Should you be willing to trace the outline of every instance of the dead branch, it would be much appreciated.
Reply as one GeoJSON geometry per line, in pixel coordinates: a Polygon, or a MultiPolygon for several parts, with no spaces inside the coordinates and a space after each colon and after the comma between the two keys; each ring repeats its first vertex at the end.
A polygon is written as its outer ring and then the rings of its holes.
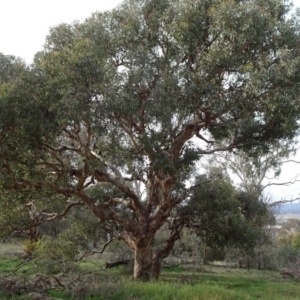
{"type": "Polygon", "coordinates": [[[133,260],[119,260],[121,261],[111,262],[113,263],[106,262],[106,269],[108,269],[121,265],[126,265],[130,263],[131,262],[133,262],[133,260]]]}
{"type": "Polygon", "coordinates": [[[298,161],[290,159],[291,160],[283,161],[282,164],[291,162],[295,163],[300,164],[300,161],[298,161]]]}
{"type": "Polygon", "coordinates": [[[27,263],[31,261],[33,258],[33,256],[31,255],[27,257],[26,260],[18,264],[14,270],[12,272],[14,273],[27,263]]]}
{"type": "Polygon", "coordinates": [[[295,201],[300,200],[300,197],[296,198],[284,200],[281,200],[268,204],[268,207],[272,207],[283,204],[287,203],[291,203],[295,201]]]}
{"type": "Polygon", "coordinates": [[[54,276],[51,277],[56,281],[58,285],[64,289],[67,287],[56,277],[54,276]]]}
{"type": "Polygon", "coordinates": [[[277,185],[275,186],[290,185],[296,183],[294,182],[299,182],[300,180],[294,179],[296,180],[291,180],[286,182],[276,183],[269,183],[263,186],[261,190],[263,190],[268,187],[270,186],[274,186],[277,185]]]}
{"type": "Polygon", "coordinates": [[[288,276],[288,277],[296,279],[300,279],[300,271],[298,269],[292,268],[290,269],[284,269],[280,271],[280,274],[284,276],[288,276]]]}

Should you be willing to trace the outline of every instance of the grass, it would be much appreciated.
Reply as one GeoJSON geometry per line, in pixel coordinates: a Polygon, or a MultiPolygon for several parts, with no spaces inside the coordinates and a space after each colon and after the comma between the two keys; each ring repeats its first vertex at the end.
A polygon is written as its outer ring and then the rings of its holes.
{"type": "Polygon", "coordinates": [[[140,283],[126,282],[122,290],[116,291],[111,299],[136,299],[145,300],[149,299],[158,300],[169,300],[173,299],[192,300],[200,299],[217,300],[243,300],[247,299],[251,300],[258,299],[272,300],[295,299],[299,300],[300,288],[298,283],[294,282],[286,282],[265,280],[252,278],[242,278],[233,273],[233,276],[198,274],[191,275],[189,272],[183,272],[179,275],[174,272],[166,281],[166,274],[163,273],[160,280],[156,282],[140,283]],[[171,283],[168,279],[172,279],[171,283]]]}
{"type": "MultiPolygon", "coordinates": [[[[125,266],[119,266],[108,271],[104,269],[104,262],[92,260],[78,262],[74,272],[68,275],[71,281],[77,276],[76,272],[82,272],[82,280],[74,285],[67,291],[60,289],[53,289],[48,291],[48,295],[55,298],[67,300],[99,300],[103,299],[114,300],[174,300],[178,299],[183,300],[274,300],[300,299],[300,287],[299,283],[292,280],[283,279],[278,272],[250,270],[250,272],[243,270],[235,269],[202,267],[198,268],[178,267],[163,270],[159,280],[145,283],[136,282],[132,282],[125,266]]],[[[14,274],[13,272],[23,260],[9,256],[4,256],[0,254],[0,283],[7,278],[34,278],[37,274],[31,262],[23,266],[14,274]]],[[[0,299],[14,299],[12,300],[31,299],[28,294],[18,295],[9,290],[3,292],[0,285],[0,299]]]]}
{"type": "Polygon", "coordinates": [[[15,272],[25,274],[33,274],[35,271],[31,263],[24,262],[24,260],[22,259],[16,258],[10,259],[12,258],[1,257],[0,255],[0,275],[6,274],[10,274],[15,272]]]}
{"type": "Polygon", "coordinates": [[[17,239],[13,242],[15,243],[6,243],[0,242],[0,256],[10,257],[22,254],[24,251],[23,241],[21,240],[17,240],[17,239]]]}
{"type": "MultiPolygon", "coordinates": [[[[182,271],[181,273],[173,272],[162,273],[161,279],[155,282],[137,283],[130,281],[129,276],[125,277],[115,273],[99,277],[98,282],[94,282],[94,288],[90,290],[87,287],[85,292],[79,289],[68,292],[60,291],[50,291],[48,295],[62,299],[76,299],[95,300],[106,299],[117,300],[121,299],[136,300],[171,300],[175,299],[186,300],[196,300],[200,299],[211,300],[253,300],[257,299],[272,300],[299,299],[300,292],[300,288],[298,283],[290,281],[271,281],[266,279],[246,278],[238,276],[233,272],[233,275],[198,273],[192,274],[188,271],[182,271]]],[[[5,298],[4,293],[0,299],[25,299],[23,298],[5,298]]]]}
{"type": "Polygon", "coordinates": [[[80,261],[79,263],[78,261],[78,266],[83,269],[92,270],[99,270],[101,268],[105,268],[105,264],[103,263],[99,263],[91,261],[80,261]]]}
{"type": "Polygon", "coordinates": [[[248,272],[234,269],[229,272],[221,268],[215,268],[211,273],[207,273],[192,272],[186,269],[177,269],[164,271],[159,280],[155,282],[142,283],[129,281],[129,276],[122,276],[116,273],[109,273],[98,282],[96,289],[85,296],[85,298],[76,297],[76,292],[72,295],[59,296],[62,299],[82,299],[91,300],[106,299],[117,300],[122,299],[127,300],[174,300],[178,299],[187,300],[252,300],[276,300],[295,299],[299,300],[300,288],[297,282],[284,280],[275,272],[252,271],[248,272]]]}
{"type": "Polygon", "coordinates": [[[150,300],[171,300],[175,299],[190,300],[196,300],[200,299],[207,300],[250,300],[259,299],[272,300],[295,299],[299,300],[299,294],[300,290],[298,284],[294,283],[274,283],[266,281],[250,280],[247,279],[241,280],[227,278],[221,285],[219,281],[212,280],[209,278],[204,277],[202,282],[192,284],[184,283],[171,283],[162,281],[145,283],[135,283],[127,281],[117,285],[120,287],[114,291],[110,290],[110,293],[105,294],[101,293],[95,294],[86,298],[90,300],[95,299],[110,299],[117,300],[121,299],[150,300]]]}
{"type": "Polygon", "coordinates": [[[21,259],[14,259],[4,258],[0,257],[0,274],[10,272],[14,270],[22,261],[21,259]]]}

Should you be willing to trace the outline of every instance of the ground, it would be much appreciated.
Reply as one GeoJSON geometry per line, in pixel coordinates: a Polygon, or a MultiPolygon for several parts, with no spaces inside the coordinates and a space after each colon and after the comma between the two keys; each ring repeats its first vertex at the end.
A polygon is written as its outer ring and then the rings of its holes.
{"type": "Polygon", "coordinates": [[[38,271],[33,262],[28,262],[17,269],[22,261],[21,257],[22,249],[21,243],[0,243],[0,299],[31,299],[65,299],[84,300],[101,299],[160,300],[169,299],[192,300],[203,299],[207,300],[246,299],[263,299],[270,300],[299,299],[300,291],[300,283],[289,278],[285,278],[277,272],[252,270],[248,271],[233,268],[197,266],[193,265],[168,269],[164,269],[159,280],[147,283],[136,283],[131,281],[129,271],[123,266],[109,270],[105,270],[105,261],[94,257],[86,261],[78,262],[68,274],[56,274],[46,275],[38,271]]]}

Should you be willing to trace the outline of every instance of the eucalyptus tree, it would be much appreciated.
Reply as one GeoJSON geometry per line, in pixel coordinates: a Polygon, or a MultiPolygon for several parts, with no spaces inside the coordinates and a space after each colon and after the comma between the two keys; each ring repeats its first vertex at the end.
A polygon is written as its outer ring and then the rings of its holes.
{"type": "MultiPolygon", "coordinates": [[[[63,211],[47,215],[46,219],[62,216],[73,206],[84,205],[102,222],[114,223],[119,229],[118,237],[126,242],[135,252],[133,278],[147,280],[157,272],[152,263],[161,257],[152,251],[153,239],[159,228],[167,221],[171,211],[178,205],[189,200],[193,192],[194,163],[216,152],[242,149],[254,155],[268,151],[269,142],[281,140],[288,141],[297,134],[299,114],[300,64],[299,16],[288,18],[289,6],[282,0],[221,1],[217,0],[128,0],[113,11],[94,14],[82,23],[62,24],[51,29],[43,51],[36,54],[34,64],[26,66],[16,58],[0,55],[0,134],[1,188],[31,192],[38,198],[40,193],[49,193],[48,200],[57,196],[67,205],[63,211]],[[96,201],[88,192],[90,186],[106,183],[114,192],[96,201]]],[[[172,244],[168,238],[160,251],[167,253],[172,244]]]]}
{"type": "Polygon", "coordinates": [[[233,247],[248,253],[252,253],[259,237],[260,229],[257,223],[257,219],[266,218],[268,210],[265,204],[259,201],[256,196],[248,193],[243,193],[234,187],[230,180],[219,173],[217,177],[213,174],[201,175],[197,177],[197,183],[202,182],[195,190],[188,203],[177,208],[177,216],[173,222],[175,227],[183,222],[185,227],[188,227],[200,237],[202,242],[207,246],[214,249],[222,249],[225,247],[233,247]]]}
{"type": "MultiPolygon", "coordinates": [[[[295,155],[297,150],[294,143],[289,142],[284,143],[282,142],[271,145],[268,152],[261,155],[252,157],[245,153],[241,152],[236,155],[233,153],[219,153],[209,160],[210,165],[212,164],[217,165],[233,177],[234,177],[240,189],[247,193],[249,193],[261,198],[262,201],[266,201],[266,196],[263,196],[264,190],[270,186],[279,185],[285,186],[290,185],[298,181],[296,176],[288,181],[282,182],[274,182],[274,180],[278,179],[281,173],[281,169],[286,162],[296,162],[296,161],[288,159],[290,155],[295,155]]],[[[284,199],[272,203],[268,203],[270,207],[286,202],[290,202],[298,199],[284,199]]]]}

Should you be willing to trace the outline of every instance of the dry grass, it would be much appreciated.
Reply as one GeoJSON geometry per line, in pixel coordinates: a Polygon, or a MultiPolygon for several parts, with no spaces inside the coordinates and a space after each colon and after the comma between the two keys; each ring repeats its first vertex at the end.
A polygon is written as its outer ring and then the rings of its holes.
{"type": "Polygon", "coordinates": [[[19,256],[23,254],[24,252],[24,246],[22,241],[18,240],[13,240],[12,242],[6,243],[0,242],[0,256],[9,257],[19,256]]]}

